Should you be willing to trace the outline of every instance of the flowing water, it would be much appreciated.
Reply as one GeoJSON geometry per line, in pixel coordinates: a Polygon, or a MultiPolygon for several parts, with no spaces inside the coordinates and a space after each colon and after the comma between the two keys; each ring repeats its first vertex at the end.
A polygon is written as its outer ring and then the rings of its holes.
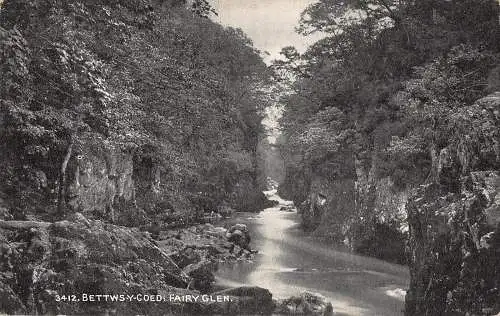
{"type": "Polygon", "coordinates": [[[217,283],[221,286],[255,285],[269,289],[274,297],[283,298],[298,294],[306,290],[322,294],[327,297],[334,307],[335,315],[381,315],[386,316],[403,314],[405,289],[409,286],[409,275],[407,267],[382,261],[377,259],[353,254],[339,246],[335,247],[307,236],[299,227],[300,217],[296,211],[288,212],[279,210],[281,206],[291,204],[274,195],[269,198],[280,202],[279,206],[267,209],[258,214],[248,213],[240,213],[229,221],[232,223],[245,223],[249,227],[252,237],[251,247],[259,251],[252,262],[241,262],[221,265],[217,274],[217,283]]]}

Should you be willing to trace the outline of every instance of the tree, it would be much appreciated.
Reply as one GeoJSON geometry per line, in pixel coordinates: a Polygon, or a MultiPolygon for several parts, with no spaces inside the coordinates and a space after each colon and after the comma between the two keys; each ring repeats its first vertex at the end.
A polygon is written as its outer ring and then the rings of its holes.
{"type": "Polygon", "coordinates": [[[328,226],[325,220],[331,218],[331,228],[341,222],[345,233],[340,238],[359,239],[364,252],[379,253],[376,245],[364,241],[383,240],[373,234],[388,229],[400,238],[399,246],[403,245],[402,223],[398,208],[390,205],[377,205],[377,184],[381,181],[386,185],[380,190],[392,190],[395,194],[406,192],[423,183],[442,181],[451,192],[459,190],[459,178],[462,171],[485,167],[497,168],[497,159],[494,153],[497,135],[489,114],[482,115],[473,102],[490,92],[499,57],[498,4],[493,1],[458,0],[394,1],[387,0],[349,1],[319,0],[312,4],[303,12],[298,29],[300,33],[322,32],[325,36],[301,55],[292,47],[285,47],[282,52],[284,58],[273,65],[281,79],[293,80],[292,91],[282,99],[284,110],[282,121],[284,140],[283,150],[287,172],[283,194],[294,197],[297,205],[307,201],[309,190],[316,190],[310,179],[322,184],[322,189],[335,191],[342,179],[349,178],[352,182],[345,181],[346,191],[352,190],[356,207],[350,207],[348,199],[343,200],[349,212],[341,212],[337,201],[331,205],[329,211],[321,221],[321,227],[328,226]],[[445,155],[452,161],[447,177],[438,179],[436,167],[445,155]],[[354,164],[355,171],[347,171],[354,164]]]}
{"type": "MultiPolygon", "coordinates": [[[[3,93],[0,97],[6,114],[5,122],[8,138],[2,138],[2,146],[17,149],[5,164],[33,174],[41,171],[47,175],[48,189],[67,197],[63,187],[73,181],[78,158],[86,153],[103,157],[112,148],[134,157],[137,192],[137,205],[146,209],[152,217],[166,210],[157,205],[176,205],[177,210],[187,213],[197,206],[197,195],[202,194],[212,200],[214,207],[231,197],[232,185],[243,178],[255,176],[255,153],[262,112],[268,101],[261,92],[267,84],[269,74],[265,65],[248,37],[240,30],[220,26],[206,18],[211,10],[206,1],[196,1],[188,9],[183,2],[171,4],[155,1],[100,1],[38,1],[6,1],[0,15],[2,47],[0,64],[6,75],[0,78],[3,93]],[[229,168],[226,176],[212,174],[222,166],[229,168]],[[208,187],[224,188],[217,192],[211,192],[208,187]]],[[[24,191],[22,184],[30,184],[24,178],[9,187],[21,194],[40,191],[34,187],[24,191]]],[[[51,194],[46,207],[39,203],[40,208],[51,209],[54,205],[51,194]]],[[[65,208],[64,198],[59,197],[59,208],[65,208]]],[[[36,198],[26,204],[37,205],[36,198]]],[[[10,179],[17,172],[9,171],[10,179]]]]}

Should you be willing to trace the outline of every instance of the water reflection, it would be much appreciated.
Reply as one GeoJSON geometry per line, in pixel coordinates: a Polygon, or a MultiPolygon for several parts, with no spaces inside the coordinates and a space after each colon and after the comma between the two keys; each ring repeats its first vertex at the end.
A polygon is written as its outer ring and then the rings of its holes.
{"type": "MultiPolygon", "coordinates": [[[[275,297],[287,297],[298,294],[306,290],[320,293],[329,298],[338,314],[347,315],[402,315],[404,290],[408,285],[408,272],[405,267],[362,256],[355,255],[344,250],[335,249],[330,245],[314,240],[304,234],[298,226],[298,215],[294,212],[281,212],[279,206],[265,210],[257,215],[242,214],[231,221],[246,223],[252,233],[252,247],[259,250],[253,262],[242,262],[221,266],[217,276],[220,285],[235,286],[244,284],[260,286],[269,289],[275,297]]],[[[280,200],[280,205],[289,204],[289,202],[280,200]]]]}

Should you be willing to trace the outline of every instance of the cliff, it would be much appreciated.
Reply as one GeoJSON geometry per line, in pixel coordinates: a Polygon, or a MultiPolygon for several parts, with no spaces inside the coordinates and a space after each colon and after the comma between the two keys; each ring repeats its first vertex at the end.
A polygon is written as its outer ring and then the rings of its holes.
{"type": "Polygon", "coordinates": [[[267,105],[256,87],[265,85],[267,74],[266,67],[246,36],[239,30],[225,29],[206,18],[211,7],[186,6],[183,1],[107,1],[100,3],[93,1],[5,1],[0,12],[0,59],[1,79],[0,160],[3,166],[0,183],[0,196],[5,218],[53,220],[78,211],[86,216],[134,227],[155,221],[194,221],[205,212],[216,212],[223,206],[248,211],[257,211],[265,204],[265,198],[258,183],[259,173],[257,147],[262,109],[267,105]]]}
{"type": "Polygon", "coordinates": [[[154,315],[269,312],[275,307],[268,290],[255,288],[227,294],[232,300],[223,304],[200,302],[182,304],[168,300],[170,295],[198,295],[211,292],[217,260],[234,259],[224,235],[208,226],[186,228],[202,221],[205,215],[232,210],[259,211],[266,201],[258,183],[259,173],[257,148],[262,110],[268,104],[258,88],[267,85],[267,68],[242,30],[222,27],[208,19],[212,8],[204,1],[63,1],[55,0],[19,1],[0,1],[0,219],[0,312],[12,314],[73,314],[154,315]],[[141,295],[168,298],[159,302],[139,300],[84,301],[83,294],[141,295]],[[172,227],[185,227],[182,231],[171,232],[172,227]],[[160,237],[162,231],[170,231],[170,235],[160,237]]]}
{"type": "Polygon", "coordinates": [[[407,2],[391,2],[379,11],[371,9],[379,5],[376,1],[357,1],[332,4],[325,0],[319,0],[304,10],[298,29],[301,33],[325,32],[325,37],[313,44],[302,54],[292,47],[282,49],[283,59],[273,63],[277,78],[290,85],[283,98],[284,112],[281,122],[283,129],[282,151],[285,162],[286,176],[280,187],[281,195],[294,200],[302,214],[304,226],[315,234],[346,243],[352,250],[402,263],[407,262],[406,245],[410,230],[408,206],[415,190],[421,185],[438,182],[449,190],[457,193],[461,185],[459,174],[473,170],[496,170],[498,141],[495,130],[498,126],[484,113],[494,113],[495,109],[483,107],[496,95],[481,99],[498,90],[499,52],[498,3],[494,1],[465,1],[460,3],[443,1],[407,2]],[[361,12],[359,19],[352,21],[349,12],[354,9],[361,12]]]}
{"type": "Polygon", "coordinates": [[[345,153],[337,160],[331,159],[322,163],[307,174],[289,174],[285,183],[280,188],[280,192],[286,197],[293,198],[295,203],[299,206],[303,227],[307,230],[312,231],[314,236],[329,239],[346,245],[357,252],[388,260],[402,263],[406,262],[405,249],[405,238],[408,231],[408,226],[406,220],[406,204],[409,192],[396,186],[390,177],[380,177],[376,174],[377,162],[371,159],[365,160],[368,165],[368,171],[359,158],[353,157],[352,153],[345,153]]]}
{"type": "Polygon", "coordinates": [[[433,167],[436,171],[435,180],[416,189],[412,194],[407,204],[409,230],[409,239],[411,284],[406,299],[406,315],[433,315],[456,314],[493,315],[500,311],[497,289],[500,280],[498,268],[499,239],[500,193],[499,155],[500,93],[497,92],[481,99],[473,105],[465,108],[455,114],[460,119],[451,138],[453,142],[439,151],[433,167]],[[450,182],[456,185],[450,186],[450,182]]]}

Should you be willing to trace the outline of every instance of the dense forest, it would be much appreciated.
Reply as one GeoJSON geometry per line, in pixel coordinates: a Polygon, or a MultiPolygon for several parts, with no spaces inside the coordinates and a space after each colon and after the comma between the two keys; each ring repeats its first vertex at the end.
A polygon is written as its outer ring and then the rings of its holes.
{"type": "Polygon", "coordinates": [[[186,220],[223,207],[257,211],[264,201],[257,182],[258,175],[256,153],[262,113],[267,101],[261,91],[268,83],[268,70],[251,42],[241,30],[223,27],[210,21],[207,16],[212,10],[205,1],[193,1],[190,6],[182,1],[48,1],[5,1],[0,14],[1,90],[1,157],[0,194],[4,218],[25,219],[40,218],[44,219],[61,218],[74,211],[125,225],[136,226],[158,219],[167,222],[181,218],[186,220]]]}
{"type": "MultiPolygon", "coordinates": [[[[270,203],[261,191],[280,180],[279,195],[296,203],[303,227],[314,236],[347,246],[352,251],[409,266],[411,281],[406,296],[405,315],[492,315],[500,313],[500,10],[497,0],[317,0],[303,11],[297,30],[301,34],[321,33],[323,37],[302,54],[292,47],[282,49],[283,58],[268,67],[242,30],[216,24],[209,18],[216,13],[207,0],[0,0],[0,312],[11,314],[102,314],[125,315],[228,314],[271,314],[277,306],[268,290],[256,287],[229,289],[232,299],[227,305],[114,302],[103,304],[56,300],[63,293],[177,294],[212,293],[217,261],[238,260],[224,228],[200,223],[207,217],[239,211],[257,212],[270,203]],[[267,110],[283,106],[282,133],[276,144],[266,139],[262,121],[267,110]]],[[[332,305],[322,304],[325,315],[332,314],[332,305]]]]}
{"type": "Polygon", "coordinates": [[[303,13],[297,30],[302,33],[321,32],[326,36],[302,54],[292,47],[282,49],[283,60],[276,61],[273,67],[280,80],[289,84],[289,91],[283,99],[284,114],[281,120],[284,135],[280,141],[286,168],[286,178],[280,188],[281,196],[293,199],[302,215],[303,225],[316,235],[345,243],[354,251],[410,265],[411,283],[406,299],[406,315],[490,315],[499,312],[498,288],[500,281],[499,259],[500,135],[500,46],[499,3],[492,0],[436,0],[414,1],[357,0],[349,1],[320,0],[308,7],[303,13]]]}
{"type": "MultiPolygon", "coordinates": [[[[189,305],[130,301],[95,303],[67,299],[80,294],[182,295],[210,291],[216,263],[222,256],[230,256],[225,240],[210,226],[196,226],[204,217],[240,211],[258,212],[268,202],[262,192],[261,161],[256,150],[264,132],[260,123],[269,100],[264,92],[270,83],[270,73],[251,41],[240,29],[226,28],[209,20],[214,11],[207,1],[155,0],[96,1],[92,0],[4,0],[0,5],[0,312],[10,314],[54,314],[173,315],[183,312],[212,313],[215,306],[201,303],[189,305]],[[168,235],[164,232],[177,227],[184,229],[168,235]],[[163,243],[160,249],[158,241],[161,231],[163,243]]],[[[272,305],[270,292],[262,290],[268,300],[253,305],[262,310],[272,305]]],[[[238,308],[236,300],[230,307],[233,314],[238,308]]]]}

